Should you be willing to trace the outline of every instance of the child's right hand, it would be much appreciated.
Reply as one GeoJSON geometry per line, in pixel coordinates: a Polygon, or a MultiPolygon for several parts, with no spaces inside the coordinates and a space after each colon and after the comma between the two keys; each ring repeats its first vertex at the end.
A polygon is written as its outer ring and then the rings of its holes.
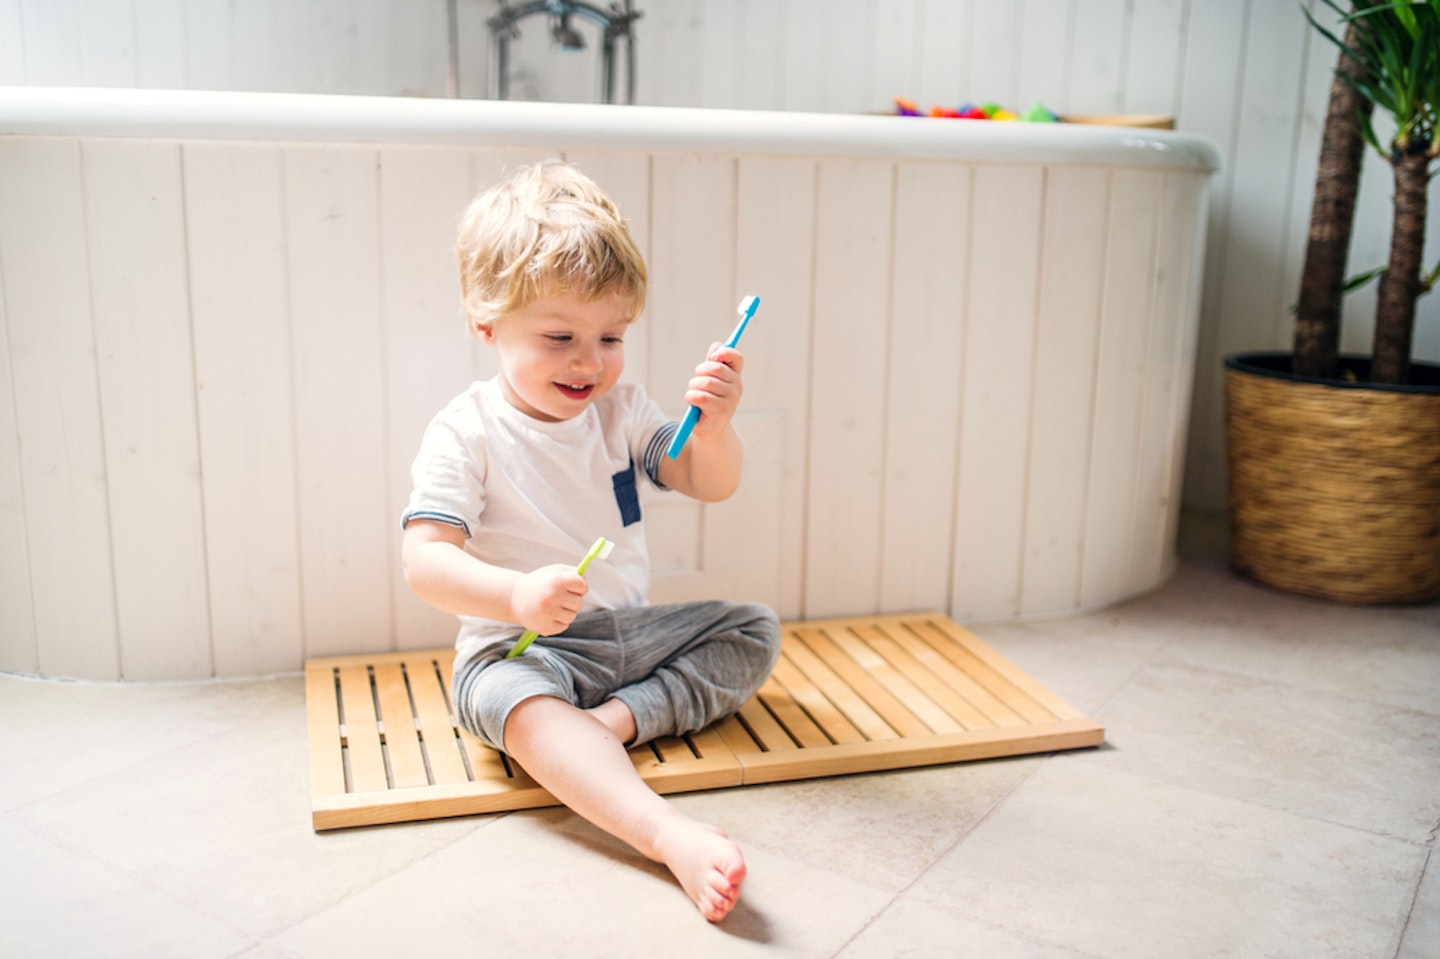
{"type": "Polygon", "coordinates": [[[551,565],[522,575],[513,588],[511,595],[511,606],[518,624],[540,636],[552,636],[563,632],[574,620],[583,607],[584,596],[588,591],[588,585],[584,577],[577,573],[573,566],[551,565]]]}

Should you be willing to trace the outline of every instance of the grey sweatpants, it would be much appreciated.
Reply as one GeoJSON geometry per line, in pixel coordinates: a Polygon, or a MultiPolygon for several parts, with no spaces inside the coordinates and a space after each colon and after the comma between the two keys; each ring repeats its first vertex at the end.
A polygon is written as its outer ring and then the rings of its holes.
{"type": "Polygon", "coordinates": [[[707,601],[583,613],[563,634],[536,640],[522,656],[505,660],[508,645],[489,646],[468,662],[456,664],[452,690],[457,716],[464,728],[494,748],[503,750],[505,721],[516,704],[537,695],[551,695],[587,710],[612,697],[623,702],[633,713],[637,728],[635,743],[696,731],[734,712],[762,686],[779,657],[780,625],[774,613],[762,605],[707,601]]]}

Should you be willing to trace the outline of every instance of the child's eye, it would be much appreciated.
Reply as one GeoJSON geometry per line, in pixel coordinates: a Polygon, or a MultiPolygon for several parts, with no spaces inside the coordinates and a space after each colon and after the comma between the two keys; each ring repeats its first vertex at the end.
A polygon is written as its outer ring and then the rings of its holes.
{"type": "Polygon", "coordinates": [[[568,334],[545,334],[545,339],[557,345],[570,343],[572,337],[568,334]]]}
{"type": "Polygon", "coordinates": [[[623,336],[607,336],[602,339],[605,344],[617,345],[623,344],[623,336]]]}

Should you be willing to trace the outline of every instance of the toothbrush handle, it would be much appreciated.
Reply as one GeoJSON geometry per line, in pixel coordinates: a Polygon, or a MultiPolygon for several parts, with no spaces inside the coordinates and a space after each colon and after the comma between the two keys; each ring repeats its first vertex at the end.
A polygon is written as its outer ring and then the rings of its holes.
{"type": "Polygon", "coordinates": [[[701,412],[698,407],[692,405],[688,408],[679,428],[666,452],[667,456],[672,459],[676,459],[683,448],[699,418],[701,412]]]}
{"type": "MultiPolygon", "coordinates": [[[[688,409],[676,434],[666,452],[670,459],[676,459],[683,448],[699,418],[701,412],[698,407],[692,405],[688,409]]],[[[759,305],[759,297],[751,296],[741,301],[741,318],[724,344],[726,348],[735,348],[759,305]]]]}
{"type": "Polygon", "coordinates": [[[539,635],[534,631],[527,630],[510,650],[506,654],[505,659],[515,658],[524,653],[524,652],[539,635]]]}
{"type": "MultiPolygon", "coordinates": [[[[584,575],[592,561],[600,555],[607,543],[603,536],[596,541],[576,568],[576,572],[580,575],[584,575]]],[[[505,659],[511,659],[520,656],[539,635],[534,630],[527,630],[516,643],[507,653],[505,659]]]]}

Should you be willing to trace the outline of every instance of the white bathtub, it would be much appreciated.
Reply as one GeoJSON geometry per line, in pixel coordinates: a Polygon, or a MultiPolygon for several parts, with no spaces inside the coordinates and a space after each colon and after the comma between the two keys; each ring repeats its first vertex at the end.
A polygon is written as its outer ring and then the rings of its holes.
{"type": "Polygon", "coordinates": [[[629,372],[677,415],[684,382],[709,343],[727,333],[742,294],[763,299],[745,342],[747,481],[732,502],[704,508],[659,495],[646,500],[656,570],[653,601],[714,595],[767,601],[788,619],[940,607],[964,623],[1047,617],[1112,603],[1153,588],[1171,572],[1195,345],[1208,182],[1218,154],[1203,138],[1150,130],[752,112],[372,98],[0,88],[0,670],[57,677],[141,680],[244,676],[297,670],[307,656],[449,644],[454,624],[409,596],[397,572],[398,513],[408,491],[408,465],[427,417],[490,363],[462,333],[450,247],[456,214],[475,191],[513,164],[559,152],[610,189],[630,219],[653,273],[649,310],[629,340],[629,372]]]}

